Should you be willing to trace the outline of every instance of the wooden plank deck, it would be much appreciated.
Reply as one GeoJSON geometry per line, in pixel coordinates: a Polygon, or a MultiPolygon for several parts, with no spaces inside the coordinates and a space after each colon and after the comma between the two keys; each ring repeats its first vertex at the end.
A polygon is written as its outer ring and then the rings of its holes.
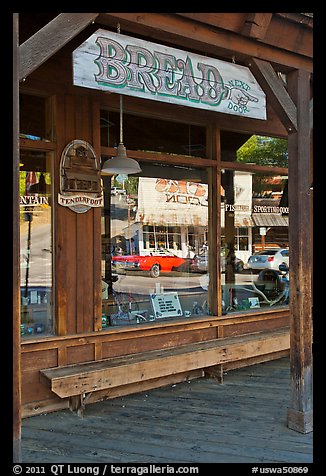
{"type": "Polygon", "coordinates": [[[289,358],[284,358],[228,372],[222,385],[210,378],[202,378],[88,405],[82,419],[67,410],[26,418],[22,425],[22,455],[24,463],[217,463],[313,463],[313,433],[302,434],[286,428],[287,410],[290,400],[290,379],[289,358]]]}

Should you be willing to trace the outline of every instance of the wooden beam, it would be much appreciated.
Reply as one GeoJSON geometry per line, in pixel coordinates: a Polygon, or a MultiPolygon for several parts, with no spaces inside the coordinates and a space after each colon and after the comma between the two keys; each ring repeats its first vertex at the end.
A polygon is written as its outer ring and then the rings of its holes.
{"type": "Polygon", "coordinates": [[[204,23],[191,21],[176,14],[146,13],[115,13],[101,13],[99,20],[102,24],[116,28],[117,22],[121,22],[121,28],[140,35],[153,36],[156,41],[164,41],[173,42],[174,47],[188,50],[192,49],[205,51],[205,54],[214,56],[219,55],[230,59],[235,55],[237,62],[252,57],[258,57],[272,62],[287,70],[294,68],[300,68],[312,71],[313,65],[312,58],[284,50],[277,45],[273,46],[267,44],[262,41],[258,42],[254,39],[242,36],[237,32],[229,31],[218,28],[208,28],[204,23]]]}
{"type": "Polygon", "coordinates": [[[12,272],[13,280],[13,462],[17,463],[21,462],[21,360],[20,337],[20,237],[20,229],[19,225],[20,221],[19,204],[19,92],[18,69],[18,26],[19,18],[18,13],[14,13],[13,16],[13,274],[12,272]]]}
{"type": "Polygon", "coordinates": [[[19,48],[19,81],[25,78],[59,50],[93,21],[94,21],[99,14],[97,13],[60,13],[60,14],[22,44],[19,48]]]}
{"type": "MultiPolygon", "coordinates": [[[[192,157],[180,155],[174,155],[166,153],[152,152],[133,150],[127,149],[127,156],[134,159],[144,161],[148,161],[152,162],[153,159],[160,163],[164,163],[174,165],[176,164],[188,166],[190,165],[208,167],[217,165],[215,160],[208,159],[197,157],[192,157]]],[[[101,154],[108,156],[114,156],[116,153],[116,149],[113,147],[109,147],[101,146],[101,154]]]]}
{"type": "Polygon", "coordinates": [[[221,161],[221,168],[228,169],[245,171],[259,173],[275,175],[288,175],[288,168],[282,167],[260,166],[262,165],[251,164],[238,162],[226,161],[221,161]]]}
{"type": "Polygon", "coordinates": [[[272,66],[269,62],[261,60],[257,58],[251,58],[248,65],[259,83],[266,93],[267,99],[278,116],[284,126],[290,133],[297,130],[297,114],[296,107],[288,93],[281,79],[277,75],[272,66]]]}
{"type": "MultiPolygon", "coordinates": [[[[261,44],[276,47],[279,51],[284,50],[305,57],[313,57],[313,18],[297,13],[293,14],[273,13],[268,28],[265,27],[264,36],[261,32],[261,38],[250,37],[254,40],[260,40],[261,44]]],[[[268,13],[207,13],[175,13],[173,14],[190,19],[197,23],[202,23],[210,29],[217,28],[220,30],[225,30],[245,36],[247,31],[243,31],[248,14],[257,18],[254,20],[262,26],[258,18],[262,15],[272,15],[268,13]]],[[[270,55],[264,58],[271,60],[270,55]]]]}
{"type": "Polygon", "coordinates": [[[288,90],[296,104],[298,117],[298,128],[296,133],[290,135],[288,141],[289,167],[289,218],[290,282],[290,338],[291,392],[292,396],[291,403],[288,413],[288,427],[303,433],[312,432],[312,290],[312,202],[310,187],[311,183],[311,154],[310,115],[310,74],[306,71],[293,71],[288,76],[288,90]]]}
{"type": "Polygon", "coordinates": [[[242,30],[242,34],[249,37],[257,39],[264,39],[272,19],[273,13],[248,13],[245,23],[242,30]]]}

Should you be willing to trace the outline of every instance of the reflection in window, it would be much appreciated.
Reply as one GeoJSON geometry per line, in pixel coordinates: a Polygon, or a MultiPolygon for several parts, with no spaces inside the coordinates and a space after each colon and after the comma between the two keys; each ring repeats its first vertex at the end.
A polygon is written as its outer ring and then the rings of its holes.
{"type": "Polygon", "coordinates": [[[242,163],[249,162],[258,165],[269,166],[288,167],[288,147],[287,140],[283,139],[262,136],[252,135],[238,150],[236,156],[236,161],[242,163]]]}
{"type": "MultiPolygon", "coordinates": [[[[205,127],[156,119],[155,120],[125,113],[123,118],[124,124],[124,142],[129,145],[127,149],[153,151],[200,157],[206,157],[206,131],[205,127]]],[[[116,147],[119,142],[119,114],[111,111],[101,110],[101,120],[100,124],[101,134],[101,145],[105,146],[116,147]]]]}
{"type": "Polygon", "coordinates": [[[20,114],[20,137],[35,140],[53,140],[54,136],[50,111],[50,99],[48,98],[26,94],[20,94],[19,112],[20,114]]]}
{"type": "Polygon", "coordinates": [[[237,229],[236,227],[235,246],[235,250],[238,251],[247,251],[249,248],[249,228],[247,227],[238,227],[237,229]]]}
{"type": "Polygon", "coordinates": [[[21,152],[20,161],[20,263],[21,314],[21,333],[22,337],[48,334],[52,333],[52,313],[51,309],[52,295],[52,222],[50,155],[44,152],[27,150],[21,152]]]}
{"type": "Polygon", "coordinates": [[[150,250],[157,248],[164,248],[172,250],[181,250],[181,227],[175,226],[164,226],[164,227],[144,225],[143,228],[143,233],[144,249],[150,250]]]}
{"type": "Polygon", "coordinates": [[[285,206],[283,193],[287,191],[287,176],[276,176],[240,171],[224,170],[222,174],[221,204],[222,252],[221,260],[222,270],[222,292],[223,300],[222,307],[224,313],[253,309],[267,308],[272,306],[287,305],[289,301],[289,284],[288,219],[289,206],[285,206]]]}
{"type": "Polygon", "coordinates": [[[209,315],[208,290],[208,259],[203,263],[199,263],[198,258],[207,239],[208,217],[208,184],[204,183],[187,181],[186,174],[184,180],[143,176],[120,180],[104,177],[105,197],[105,205],[102,215],[102,298],[103,310],[102,321],[103,327],[160,322],[209,315]],[[117,186],[127,192],[111,195],[110,189],[117,186]]]}

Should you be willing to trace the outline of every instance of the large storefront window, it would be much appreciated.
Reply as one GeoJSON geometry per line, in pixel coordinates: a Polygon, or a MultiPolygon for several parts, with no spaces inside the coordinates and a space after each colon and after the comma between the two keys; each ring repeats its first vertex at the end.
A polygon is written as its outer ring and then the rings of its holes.
{"type": "MultiPolygon", "coordinates": [[[[187,174],[184,170],[184,178],[180,179],[180,169],[170,166],[162,178],[162,168],[153,166],[151,176],[104,178],[105,196],[105,205],[102,216],[102,297],[103,309],[102,324],[104,329],[111,326],[133,325],[143,323],[160,323],[178,319],[210,315],[210,304],[208,298],[208,259],[204,262],[198,262],[197,257],[202,251],[207,239],[208,217],[208,190],[207,179],[195,181],[187,180],[187,174]]],[[[205,173],[201,170],[201,174],[204,179],[205,173]]]]}
{"type": "Polygon", "coordinates": [[[223,312],[228,313],[243,310],[259,309],[287,305],[289,301],[289,272],[288,227],[287,176],[279,175],[275,176],[252,172],[224,170],[222,174],[221,230],[222,234],[222,280],[223,312]]]}
{"type": "Polygon", "coordinates": [[[20,157],[20,276],[21,298],[21,334],[24,338],[30,336],[51,334],[53,325],[52,316],[52,218],[51,155],[45,152],[28,150],[22,150],[20,157]]]}

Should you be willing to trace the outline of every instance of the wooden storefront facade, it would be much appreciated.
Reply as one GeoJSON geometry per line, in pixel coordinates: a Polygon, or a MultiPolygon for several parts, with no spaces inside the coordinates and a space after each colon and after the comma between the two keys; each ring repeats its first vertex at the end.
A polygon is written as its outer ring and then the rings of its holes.
{"type": "MultiPolygon", "coordinates": [[[[312,14],[288,13],[83,13],[63,14],[14,14],[14,83],[17,87],[14,98],[14,167],[15,201],[19,202],[19,153],[42,153],[52,161],[52,297],[53,335],[20,336],[21,306],[21,278],[14,276],[14,444],[19,460],[20,420],[24,417],[68,407],[69,398],[59,398],[40,378],[40,370],[54,368],[155,351],[258,332],[288,329],[292,349],[274,350],[246,358],[236,357],[224,367],[230,368],[284,356],[290,352],[293,390],[289,410],[289,426],[303,432],[312,431],[312,392],[312,298],[311,283],[312,249],[306,244],[312,242],[312,154],[311,135],[312,71],[312,14]],[[198,167],[207,170],[210,195],[208,216],[210,263],[210,284],[207,292],[211,308],[210,315],[124,327],[102,327],[101,244],[101,207],[90,208],[86,213],[79,213],[58,204],[62,152],[71,141],[80,139],[92,145],[97,157],[115,156],[115,148],[101,140],[101,118],[103,110],[119,112],[119,94],[72,85],[73,51],[100,29],[117,32],[117,24],[123,34],[162,45],[248,67],[266,95],[266,120],[251,118],[144,99],[136,96],[124,96],[124,113],[131,117],[187,124],[204,129],[206,140],[205,154],[197,156],[138,150],[127,147],[128,156],[149,165],[158,163],[168,166],[198,167]],[[235,163],[234,158],[237,149],[253,134],[288,139],[288,168],[274,168],[273,173],[289,176],[289,245],[291,266],[290,305],[274,309],[235,312],[225,315],[222,308],[221,241],[221,196],[221,171],[225,169],[254,173],[269,173],[266,167],[235,163]],[[45,113],[43,117],[45,136],[37,138],[23,137],[19,124],[19,95],[42,98],[45,113]]],[[[89,402],[201,376],[201,370],[179,368],[169,376],[91,393],[89,402]]],[[[19,212],[17,204],[14,219],[14,268],[19,270],[19,212]]]]}

